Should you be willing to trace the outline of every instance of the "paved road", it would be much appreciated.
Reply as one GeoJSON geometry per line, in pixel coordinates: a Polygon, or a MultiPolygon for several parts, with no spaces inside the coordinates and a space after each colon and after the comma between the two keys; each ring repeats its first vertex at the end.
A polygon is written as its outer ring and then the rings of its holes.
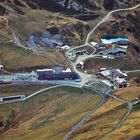
{"type": "MultiPolygon", "coordinates": [[[[69,133],[65,136],[64,140],[70,140],[73,134],[80,128],[85,124],[86,124],[89,118],[101,107],[106,103],[107,99],[105,95],[99,92],[98,93],[102,98],[101,102],[92,110],[80,121],[77,125],[73,127],[69,133]]],[[[94,92],[96,91],[92,89],[94,88],[86,87],[85,88],[92,90],[94,92]]]]}
{"type": "MultiPolygon", "coordinates": [[[[112,14],[116,12],[123,11],[132,10],[140,6],[140,4],[137,5],[131,8],[121,9],[114,10],[110,12],[95,26],[88,34],[86,39],[85,44],[78,46],[72,48],[66,52],[66,58],[68,58],[68,53],[74,50],[75,49],[83,47],[87,45],[91,47],[94,47],[89,44],[89,39],[90,37],[99,26],[105,22],[112,20],[112,14]]],[[[102,100],[103,102],[102,102],[86,116],[75,126],[72,129],[66,136],[64,139],[65,140],[70,140],[72,135],[84,124],[85,124],[87,120],[95,111],[101,107],[104,103],[104,100],[102,100]]],[[[101,137],[101,138],[105,136],[110,134],[120,127],[125,121],[130,113],[132,109],[132,104],[126,101],[125,101],[122,99],[115,96],[114,95],[114,99],[124,102],[128,103],[129,111],[128,109],[127,115],[126,113],[123,117],[114,129],[113,129],[109,132],[105,134],[102,136],[101,137]]],[[[84,78],[84,77],[88,76],[87,75],[80,72],[76,69],[76,64],[81,61],[85,61],[86,59],[91,57],[95,57],[94,54],[96,52],[96,48],[95,50],[92,55],[93,56],[84,56],[80,58],[77,59],[75,63],[72,62],[68,59],[71,64],[76,72],[81,76],[83,81],[84,81],[83,79],[85,79],[89,79],[88,78],[84,78]]],[[[90,78],[90,75],[89,76],[90,78]]]]}
{"type": "Polygon", "coordinates": [[[86,38],[86,40],[84,44],[79,46],[76,46],[68,50],[65,55],[67,59],[73,67],[73,69],[82,77],[83,82],[87,81],[88,77],[90,80],[91,76],[90,78],[91,75],[87,75],[89,76],[85,78],[86,74],[85,76],[80,72],[76,69],[76,64],[81,61],[84,61],[89,58],[95,58],[106,59],[104,58],[100,58],[101,56],[94,55],[96,51],[96,47],[95,49],[91,44],[89,44],[90,35],[91,36],[99,26],[105,22],[107,22],[111,20],[112,20],[112,14],[116,12],[122,11],[126,11],[135,9],[139,7],[140,5],[140,4],[137,5],[131,8],[120,9],[114,10],[110,12],[96,25],[88,34],[86,38]],[[77,59],[75,63],[73,63],[73,62],[69,60],[68,55],[70,52],[74,50],[85,46],[88,46],[94,48],[94,53],[93,51],[92,55],[87,56],[89,55],[82,56],[77,58],[78,60],[77,59]]]}
{"type": "MultiPolygon", "coordinates": [[[[87,59],[88,57],[83,58],[79,58],[75,63],[72,63],[72,62],[68,60],[71,64],[76,72],[80,75],[82,79],[82,83],[81,83],[78,85],[70,83],[66,84],[68,83],[61,83],[61,85],[59,85],[43,89],[34,93],[31,95],[25,98],[25,100],[29,99],[30,98],[47,90],[62,86],[77,86],[79,87],[79,85],[82,86],[86,84],[89,80],[93,79],[93,76],[77,71],[76,67],[76,63],[83,60],[83,61],[87,59]]],[[[90,37],[100,25],[111,20],[112,20],[112,14],[115,12],[123,11],[132,10],[140,6],[140,4],[139,4],[136,6],[131,8],[121,9],[114,10],[110,12],[88,33],[85,43],[86,44],[80,45],[82,46],[77,46],[73,48],[72,48],[66,52],[66,57],[69,52],[75,49],[83,47],[87,45],[91,47],[93,47],[89,42],[90,37]]],[[[100,96],[102,97],[102,101],[90,112],[75,126],[72,129],[66,136],[64,139],[65,140],[70,140],[71,136],[84,124],[85,124],[90,116],[97,110],[102,106],[103,106],[106,101],[107,101],[104,95],[99,92],[100,96]]],[[[111,96],[115,98],[114,99],[127,103],[129,108],[128,112],[123,117],[114,129],[111,131],[107,133],[100,137],[104,137],[110,134],[120,127],[124,122],[127,118],[130,113],[132,108],[132,104],[129,102],[123,100],[123,99],[117,97],[111,96]]],[[[16,41],[19,45],[21,47],[27,50],[33,51],[34,54],[40,55],[41,52],[34,51],[33,49],[26,47],[20,44],[16,36],[16,41]]],[[[97,57],[93,55],[96,51],[95,47],[94,50],[94,51],[90,57],[97,57]]],[[[94,88],[86,87],[93,91],[95,91],[95,89],[94,88]]],[[[108,94],[107,92],[106,94],[108,94]]]]}
{"type": "Polygon", "coordinates": [[[135,9],[139,7],[140,5],[140,4],[137,5],[131,8],[127,8],[114,10],[108,13],[96,26],[88,33],[85,44],[88,44],[89,39],[91,35],[99,26],[105,22],[107,22],[111,20],[112,20],[112,14],[116,12],[122,11],[126,11],[135,9]]]}
{"type": "Polygon", "coordinates": [[[114,95],[110,94],[109,96],[114,98],[116,100],[126,103],[128,106],[128,110],[121,118],[113,129],[102,135],[95,140],[101,140],[110,135],[115,131],[121,127],[127,119],[130,114],[132,110],[133,104],[132,102],[129,102],[125,100],[114,95]]]}
{"type": "Polygon", "coordinates": [[[131,73],[135,73],[140,72],[140,70],[129,70],[124,72],[128,73],[127,74],[131,73]]]}
{"type": "MultiPolygon", "coordinates": [[[[82,85],[79,83],[76,84],[76,82],[65,82],[61,81],[63,82],[59,81],[61,82],[57,81],[56,82],[56,83],[52,81],[52,82],[50,81],[49,83],[48,81],[47,84],[58,84],[58,85],[53,86],[45,88],[33,93],[30,95],[21,100],[17,100],[19,101],[15,100],[11,101],[1,102],[0,105],[5,104],[17,102],[22,102],[31,98],[39,94],[40,94],[45,91],[56,88],[61,87],[66,87],[64,86],[69,87],[74,87],[82,89],[83,85],[82,85]]],[[[42,84],[46,84],[47,83],[45,82],[45,83],[42,84]]],[[[21,84],[24,85],[24,83],[21,84]]],[[[41,84],[41,83],[37,83],[40,84],[41,84]]],[[[17,83],[16,85],[18,85],[17,83]]]]}
{"type": "Polygon", "coordinates": [[[89,45],[89,39],[93,32],[102,24],[111,20],[112,20],[112,14],[116,12],[122,11],[126,11],[135,9],[139,7],[140,5],[140,4],[137,5],[131,8],[120,9],[114,10],[110,12],[96,25],[88,34],[86,39],[85,44],[78,46],[74,47],[67,51],[69,52],[75,49],[83,47],[87,45],[93,47],[90,43],[89,45]]]}
{"type": "MultiPolygon", "coordinates": [[[[93,47],[93,46],[89,44],[89,39],[90,37],[99,26],[105,22],[112,20],[112,15],[114,12],[130,10],[134,9],[140,6],[140,4],[139,4],[136,6],[131,8],[121,9],[114,10],[110,12],[95,26],[88,34],[86,39],[85,44],[81,45],[82,46],[77,46],[73,48],[72,48],[66,52],[66,58],[68,58],[67,55],[69,52],[74,50],[75,49],[83,47],[87,45],[91,47],[93,47]]],[[[64,140],[70,140],[72,135],[82,126],[86,123],[89,117],[97,110],[102,106],[103,106],[106,101],[107,101],[104,95],[100,93],[99,94],[101,95],[102,99],[102,101],[90,112],[75,126],[72,129],[65,137],[64,140]]],[[[125,101],[122,99],[115,96],[114,97],[113,95],[114,99],[127,103],[129,108],[128,112],[124,115],[118,123],[115,128],[114,128],[109,132],[108,132],[99,138],[99,139],[103,138],[108,135],[109,135],[121,126],[125,121],[130,113],[132,109],[132,104],[129,102],[125,101]]],[[[81,72],[77,71],[76,66],[76,65],[78,62],[86,60],[87,58],[94,57],[94,52],[95,54],[96,50],[95,48],[94,51],[91,56],[87,56],[82,58],[82,57],[80,58],[74,63],[68,60],[71,64],[76,72],[81,76],[83,83],[84,84],[92,78],[92,76],[87,74],[85,74],[81,72]]],[[[33,94],[28,97],[27,98],[27,99],[32,97],[33,96],[34,96],[39,93],[44,91],[45,89],[41,91],[39,91],[33,94]]],[[[90,88],[90,90],[96,91],[94,89],[90,88]]],[[[108,94],[107,92],[106,94],[108,94]]]]}
{"type": "MultiPolygon", "coordinates": [[[[61,85],[57,85],[55,86],[54,86],[42,89],[36,92],[35,92],[21,100],[18,101],[19,102],[22,102],[29,99],[29,98],[33,98],[32,97],[37,95],[45,91],[56,88],[61,87],[63,86],[61,85]]],[[[11,101],[1,102],[0,105],[5,104],[16,102],[18,102],[16,100],[11,101]]]]}
{"type": "Polygon", "coordinates": [[[58,85],[50,87],[43,89],[42,89],[28,96],[24,99],[24,101],[30,98],[32,98],[32,97],[37,95],[45,91],[56,88],[61,87],[63,86],[61,85],[58,85]]]}
{"type": "Polygon", "coordinates": [[[110,12],[96,25],[88,34],[86,38],[86,40],[84,44],[79,46],[74,47],[67,51],[67,53],[74,50],[75,49],[77,49],[83,47],[87,45],[88,46],[93,47],[90,43],[89,45],[89,41],[90,37],[100,25],[111,20],[112,20],[112,14],[116,12],[122,11],[126,11],[135,9],[139,7],[140,5],[140,4],[137,5],[131,8],[120,9],[114,10],[110,12]]]}

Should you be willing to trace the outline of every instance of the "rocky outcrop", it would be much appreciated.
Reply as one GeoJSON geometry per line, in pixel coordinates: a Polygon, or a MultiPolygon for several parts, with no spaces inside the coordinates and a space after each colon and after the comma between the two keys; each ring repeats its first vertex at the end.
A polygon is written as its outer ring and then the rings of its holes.
{"type": "MultiPolygon", "coordinates": [[[[130,7],[139,3],[139,0],[105,0],[101,1],[89,0],[54,0],[19,0],[2,0],[1,3],[5,3],[4,4],[9,6],[9,7],[14,9],[15,11],[17,8],[18,12],[19,10],[18,8],[22,7],[26,8],[39,9],[45,9],[49,11],[56,12],[61,12],[65,14],[80,14],[91,11],[99,10],[103,7],[107,10],[113,10],[111,9],[121,8],[130,7]]],[[[20,9],[21,11],[19,12],[23,11],[20,9]]]]}
{"type": "Polygon", "coordinates": [[[4,15],[6,10],[5,9],[5,8],[0,5],[0,16],[3,16],[4,15]]]}
{"type": "MultiPolygon", "coordinates": [[[[118,0],[105,0],[101,1],[93,0],[52,0],[3,0],[0,3],[0,15],[8,15],[8,13],[12,13],[17,16],[16,20],[12,18],[14,17],[9,18],[9,24],[13,30],[16,30],[17,34],[24,40],[25,40],[32,34],[45,31],[47,30],[53,34],[57,34],[57,33],[61,34],[63,41],[71,45],[76,44],[83,43],[86,35],[90,28],[91,24],[88,27],[88,21],[99,19],[99,18],[102,14],[103,16],[104,8],[107,10],[110,10],[123,7],[120,3],[124,3],[125,8],[126,7],[130,7],[133,5],[137,4],[138,0],[132,0],[128,1],[118,0]],[[26,8],[30,14],[31,9],[41,9],[46,10],[46,15],[40,15],[42,16],[33,13],[32,17],[26,13],[26,8]],[[54,16],[57,11],[61,16],[54,16]],[[72,18],[72,20],[67,20],[68,18],[72,18]],[[39,17],[43,17],[43,18],[39,18],[39,17]],[[43,23],[41,20],[43,19],[43,23]],[[26,30],[28,30],[28,34],[27,32],[26,30]]],[[[110,26],[113,28],[108,29],[104,27],[102,27],[103,31],[101,34],[104,32],[111,34],[115,34],[117,30],[118,32],[122,31],[125,29],[129,32],[131,33],[135,32],[135,36],[139,36],[139,22],[134,22],[135,27],[132,26],[132,24],[129,24],[129,19],[133,21],[137,21],[139,17],[138,18],[134,17],[131,17],[134,15],[130,15],[126,17],[125,14],[120,14],[124,16],[125,16],[121,21],[116,22],[110,26]],[[128,21],[124,19],[128,18],[128,21]]],[[[4,25],[8,25],[6,20],[4,25]]],[[[0,27],[4,30],[5,27],[0,27]]]]}
{"type": "Polygon", "coordinates": [[[130,7],[139,3],[139,0],[103,0],[103,5],[106,10],[110,10],[119,8],[123,8],[130,7]]]}
{"type": "Polygon", "coordinates": [[[50,0],[52,1],[48,0],[10,0],[8,1],[4,0],[6,1],[3,0],[3,4],[4,2],[5,4],[10,6],[11,8],[16,7],[21,7],[37,9],[45,9],[49,11],[56,12],[61,12],[65,14],[77,14],[91,10],[96,10],[100,7],[97,7],[95,3],[90,1],[90,0],[85,1],[83,0],[50,0]]]}
{"type": "Polygon", "coordinates": [[[112,10],[114,8],[114,4],[115,0],[104,0],[103,3],[104,8],[107,10],[112,10]]]}

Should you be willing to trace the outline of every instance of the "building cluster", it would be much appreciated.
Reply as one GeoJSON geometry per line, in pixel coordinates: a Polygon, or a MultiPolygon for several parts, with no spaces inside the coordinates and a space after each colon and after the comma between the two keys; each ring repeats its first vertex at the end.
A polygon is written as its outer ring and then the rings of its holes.
{"type": "Polygon", "coordinates": [[[43,49],[43,45],[44,47],[46,46],[50,48],[51,49],[69,49],[71,48],[67,45],[65,45],[61,39],[61,38],[60,34],[51,35],[49,32],[46,32],[41,35],[34,35],[30,36],[27,42],[27,45],[32,48],[37,49],[43,49]]]}
{"type": "Polygon", "coordinates": [[[127,74],[123,72],[119,69],[107,68],[103,68],[99,69],[96,73],[96,77],[99,79],[105,79],[111,82],[115,87],[120,88],[127,87],[128,86],[127,79],[127,74]]]}
{"type": "Polygon", "coordinates": [[[72,80],[77,82],[81,81],[80,76],[75,72],[69,68],[62,67],[58,66],[56,66],[51,69],[38,69],[29,73],[16,73],[12,75],[6,75],[0,76],[0,85],[4,85],[17,83],[18,84],[23,83],[27,83],[25,84],[32,82],[30,83],[34,83],[44,81],[61,80],[72,80]]]}
{"type": "Polygon", "coordinates": [[[91,42],[91,43],[97,50],[98,54],[102,55],[103,56],[111,56],[115,58],[118,57],[125,57],[127,56],[128,46],[130,46],[133,44],[127,39],[129,38],[123,37],[110,36],[106,36],[101,38],[101,43],[91,42]]]}

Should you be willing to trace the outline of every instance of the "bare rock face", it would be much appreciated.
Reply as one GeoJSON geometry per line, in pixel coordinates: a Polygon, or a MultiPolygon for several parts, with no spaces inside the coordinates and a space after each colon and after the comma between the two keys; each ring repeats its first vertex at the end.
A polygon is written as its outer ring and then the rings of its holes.
{"type": "MultiPolygon", "coordinates": [[[[15,30],[19,33],[23,39],[24,40],[25,40],[25,36],[28,38],[26,31],[27,30],[32,30],[33,33],[40,32],[41,32],[48,29],[52,32],[58,33],[62,35],[62,37],[67,43],[72,44],[78,44],[75,42],[83,42],[88,31],[86,28],[88,24],[89,26],[88,29],[92,28],[91,27],[91,23],[90,25],[87,23],[92,20],[94,21],[104,14],[104,10],[109,11],[115,9],[122,8],[131,7],[135,5],[140,1],[138,0],[1,0],[0,5],[0,14],[1,16],[5,16],[7,17],[12,14],[17,16],[17,21],[16,21],[12,18],[11,17],[9,21],[9,25],[11,24],[16,25],[14,29],[12,26],[12,30],[15,30]],[[46,11],[46,13],[39,16],[38,17],[36,13],[33,13],[32,17],[28,16],[26,12],[27,9],[30,14],[30,11],[46,11]],[[54,16],[56,12],[61,15],[62,18],[58,19],[54,16]],[[73,19],[69,21],[67,19],[70,17],[73,19]],[[41,22],[42,19],[46,22],[41,22]],[[39,26],[36,25],[40,22],[39,26]],[[44,17],[43,18],[39,19],[40,17],[44,17]],[[23,34],[21,35],[21,31],[23,34]],[[19,27],[19,29],[16,28],[19,27]]],[[[122,24],[126,25],[127,29],[131,32],[136,32],[138,37],[139,35],[139,23],[138,25],[135,21],[135,28],[130,26],[131,24],[128,25],[125,21],[125,20],[120,23],[116,23],[114,24],[112,29],[107,32],[114,34],[116,30],[123,30],[124,26],[119,26],[122,24]]],[[[134,21],[139,20],[132,17],[130,18],[134,21]]],[[[1,24],[0,28],[4,30],[5,26],[4,28],[1,24]]],[[[4,25],[7,25],[7,22],[5,20],[4,25]]],[[[8,32],[9,34],[9,29],[8,32]]]]}
{"type": "Polygon", "coordinates": [[[110,10],[119,8],[123,8],[130,7],[134,5],[139,3],[139,0],[103,0],[103,5],[106,10],[110,10]]]}
{"type": "Polygon", "coordinates": [[[16,6],[17,8],[17,6],[29,8],[38,9],[44,9],[54,12],[63,12],[65,14],[74,14],[79,13],[77,14],[93,9],[95,10],[98,9],[97,5],[93,2],[89,0],[85,1],[86,0],[50,0],[52,1],[48,0],[8,0],[10,1],[3,0],[2,4],[3,3],[9,5],[11,7],[16,6]]]}
{"type": "Polygon", "coordinates": [[[114,4],[115,0],[104,0],[103,3],[104,8],[107,10],[112,10],[114,8],[114,4]]]}
{"type": "Polygon", "coordinates": [[[1,6],[0,7],[0,16],[4,15],[5,13],[5,8],[1,6]]]}
{"type": "MultiPolygon", "coordinates": [[[[100,10],[104,7],[106,10],[110,10],[119,8],[123,8],[130,7],[139,3],[139,0],[102,0],[97,1],[91,0],[50,0],[14,0],[2,0],[0,3],[0,5],[3,5],[4,4],[10,8],[14,11],[18,13],[23,14],[21,9],[22,7],[26,8],[37,9],[44,9],[53,12],[60,12],[64,14],[70,14],[68,15],[75,14],[82,14],[88,12],[99,10],[100,10]]],[[[1,7],[0,10],[0,11],[4,11],[3,10],[1,7]]],[[[3,12],[0,12],[1,13],[3,12]]]]}

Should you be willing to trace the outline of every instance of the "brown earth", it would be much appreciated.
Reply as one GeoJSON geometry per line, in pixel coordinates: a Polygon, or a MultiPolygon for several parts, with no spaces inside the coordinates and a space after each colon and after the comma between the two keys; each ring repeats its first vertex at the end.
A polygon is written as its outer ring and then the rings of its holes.
{"type": "Polygon", "coordinates": [[[87,90],[83,93],[80,89],[67,87],[62,87],[64,88],[58,88],[51,90],[48,91],[36,96],[24,102],[14,103],[13,104],[1,105],[0,114],[0,118],[1,122],[0,131],[1,132],[0,137],[4,140],[25,140],[23,139],[32,140],[30,139],[39,140],[47,139],[52,140],[62,140],[68,131],[70,131],[71,127],[76,124],[92,109],[99,103],[100,99],[100,98],[97,94],[91,93],[92,92],[87,90]]]}
{"type": "MultiPolygon", "coordinates": [[[[96,112],[95,113],[89,120],[86,125],[85,125],[80,129],[77,132],[73,137],[72,139],[75,140],[91,140],[96,139],[102,135],[113,129],[124,114],[128,111],[127,106],[127,105],[122,102],[117,101],[113,99],[110,99],[107,103],[96,112]]],[[[140,127],[138,126],[140,125],[139,118],[140,113],[139,110],[139,105],[133,107],[133,111],[132,111],[124,125],[115,131],[110,135],[106,137],[105,136],[105,140],[113,140],[111,139],[120,140],[128,140],[129,138],[133,138],[139,134],[140,127]]],[[[123,89],[114,94],[128,101],[131,101],[135,99],[140,95],[139,90],[140,92],[140,88],[138,87],[129,87],[131,88],[123,89]]]]}

